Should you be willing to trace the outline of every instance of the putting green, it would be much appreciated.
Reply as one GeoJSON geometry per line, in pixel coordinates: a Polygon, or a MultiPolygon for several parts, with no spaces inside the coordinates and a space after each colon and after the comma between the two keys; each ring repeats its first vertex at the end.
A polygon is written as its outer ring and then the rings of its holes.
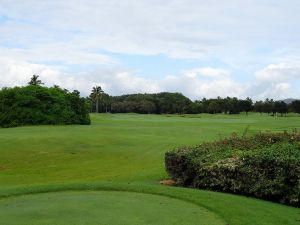
{"type": "Polygon", "coordinates": [[[180,225],[184,224],[195,225],[218,225],[225,224],[215,214],[194,204],[176,199],[163,196],[137,193],[110,191],[71,191],[67,192],[60,192],[37,194],[33,194],[0,199],[0,224],[11,225],[18,225],[22,224],[39,225],[51,224],[60,225],[105,225],[109,224],[120,225],[160,225],[158,224],[166,225],[173,224],[180,225]]]}

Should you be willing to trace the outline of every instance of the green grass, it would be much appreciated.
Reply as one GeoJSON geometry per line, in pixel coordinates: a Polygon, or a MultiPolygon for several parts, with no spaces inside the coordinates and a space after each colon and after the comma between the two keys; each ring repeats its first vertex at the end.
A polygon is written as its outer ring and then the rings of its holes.
{"type": "Polygon", "coordinates": [[[24,224],[24,221],[31,225],[49,224],[62,225],[68,224],[77,225],[85,224],[98,225],[108,225],[106,224],[121,225],[176,224],[202,225],[221,225],[224,223],[212,213],[203,208],[191,203],[167,197],[147,194],[125,192],[97,191],[76,192],[63,192],[39,194],[18,196],[0,200],[0,216],[1,220],[5,221],[5,224],[18,225],[24,224]]]}
{"type": "MultiPolygon", "coordinates": [[[[164,168],[164,152],[178,146],[198,144],[203,141],[213,140],[227,136],[234,132],[242,133],[248,126],[250,134],[259,131],[282,131],[300,127],[300,117],[295,116],[283,117],[272,117],[254,114],[247,115],[186,115],[182,116],[168,115],[103,114],[99,115],[92,115],[92,126],[37,126],[6,129],[0,129],[0,197],[13,196],[32,193],[73,190],[109,190],[146,193],[166,196],[190,202],[202,207],[208,210],[224,220],[223,224],[245,225],[256,224],[262,225],[267,224],[281,225],[300,224],[300,210],[277,204],[249,198],[205,191],[171,187],[163,187],[158,184],[159,180],[167,177],[164,168]]],[[[10,225],[15,223],[9,223],[0,216],[0,224],[10,225]]],[[[3,206],[2,201],[10,201],[10,197],[0,201],[0,212],[3,206]]],[[[16,208],[15,213],[20,213],[21,208],[16,208]]],[[[145,207],[151,207],[151,203],[145,203],[145,207]]],[[[128,215],[128,219],[134,219],[134,217],[128,215]]],[[[83,197],[86,192],[82,192],[83,197]]]]}

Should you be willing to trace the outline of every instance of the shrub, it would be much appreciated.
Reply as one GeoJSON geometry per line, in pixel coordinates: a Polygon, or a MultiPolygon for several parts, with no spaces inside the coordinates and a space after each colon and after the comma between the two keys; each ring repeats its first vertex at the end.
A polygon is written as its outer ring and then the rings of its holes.
{"type": "Polygon", "coordinates": [[[81,98],[78,91],[69,92],[58,87],[49,88],[36,85],[29,85],[25,87],[3,88],[0,92],[0,127],[11,127],[23,125],[52,124],[90,124],[90,119],[84,98],[81,98]]]}
{"type": "Polygon", "coordinates": [[[283,203],[300,207],[300,135],[296,132],[286,133],[260,133],[252,137],[238,137],[236,134],[229,138],[215,142],[206,143],[193,147],[182,147],[166,153],[165,158],[166,169],[170,176],[180,185],[197,188],[241,194],[283,203]]]}

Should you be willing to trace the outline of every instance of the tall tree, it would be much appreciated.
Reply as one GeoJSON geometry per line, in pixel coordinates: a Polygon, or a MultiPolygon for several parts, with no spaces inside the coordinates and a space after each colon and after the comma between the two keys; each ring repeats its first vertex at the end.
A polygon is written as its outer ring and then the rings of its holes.
{"type": "Polygon", "coordinates": [[[27,83],[30,85],[34,85],[35,86],[44,84],[45,83],[41,83],[43,82],[37,78],[39,78],[39,75],[35,75],[35,73],[31,78],[31,80],[27,83]]]}
{"type": "Polygon", "coordinates": [[[104,92],[101,87],[102,86],[96,86],[94,87],[93,87],[92,91],[90,95],[90,96],[92,100],[92,101],[96,103],[96,112],[99,113],[99,101],[104,93],[104,92]]]}

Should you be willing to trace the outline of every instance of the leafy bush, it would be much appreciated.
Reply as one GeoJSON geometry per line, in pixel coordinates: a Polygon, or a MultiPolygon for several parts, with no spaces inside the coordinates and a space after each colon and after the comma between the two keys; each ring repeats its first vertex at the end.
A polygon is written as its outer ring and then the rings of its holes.
{"type": "Polygon", "coordinates": [[[0,127],[11,127],[23,125],[52,124],[90,124],[90,119],[84,98],[81,98],[78,91],[69,92],[58,87],[53,87],[49,88],[36,85],[29,85],[24,87],[4,88],[0,91],[0,127]]]}
{"type": "Polygon", "coordinates": [[[260,133],[252,137],[238,137],[236,134],[229,138],[215,142],[206,143],[193,147],[182,147],[166,153],[165,158],[166,169],[170,176],[180,185],[197,188],[241,194],[283,203],[300,207],[300,134],[295,131],[291,133],[260,133]]]}

